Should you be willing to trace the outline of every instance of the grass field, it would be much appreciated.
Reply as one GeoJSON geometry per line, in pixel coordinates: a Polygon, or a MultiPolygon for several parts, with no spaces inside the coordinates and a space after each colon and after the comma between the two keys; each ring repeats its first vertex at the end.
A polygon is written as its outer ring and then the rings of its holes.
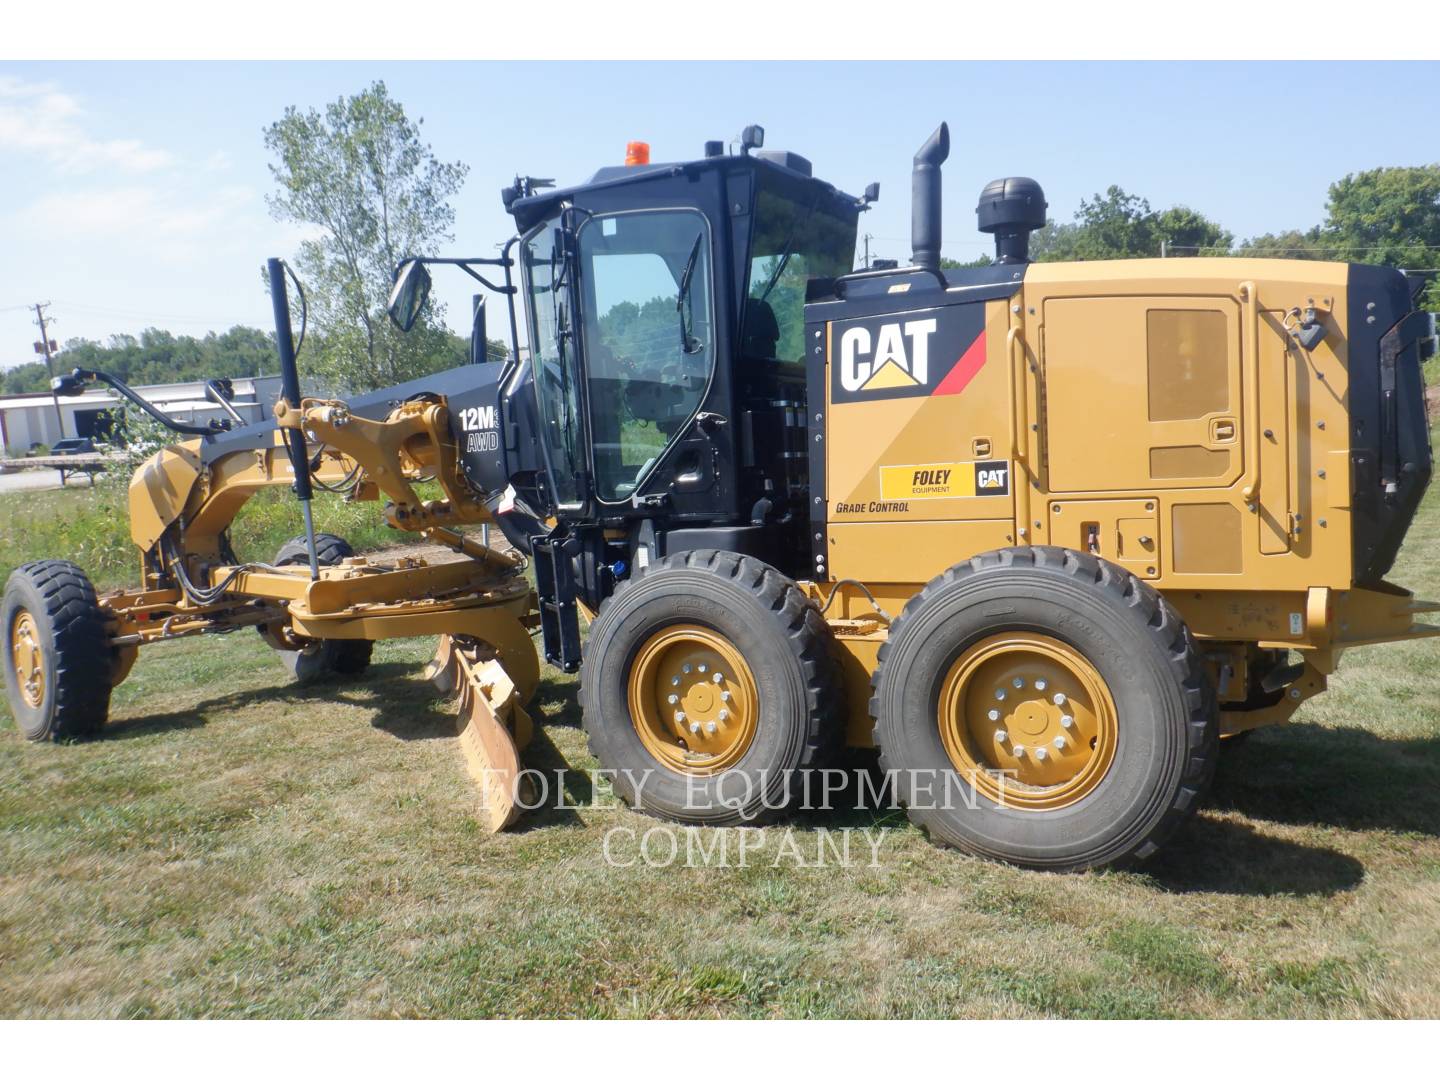
{"type": "MultiPolygon", "coordinates": [[[[607,866],[603,843],[612,827],[651,827],[570,772],[564,807],[530,814],[517,832],[491,837],[479,830],[450,715],[419,675],[433,642],[382,643],[364,681],[296,690],[254,633],[154,647],[118,692],[105,739],[76,747],[24,745],[7,717],[0,738],[0,1013],[11,1016],[816,1016],[1311,1017],[1440,1016],[1440,645],[1389,646],[1351,654],[1327,694],[1303,707],[1293,724],[1227,749],[1209,805],[1147,873],[1053,877],[982,863],[932,846],[898,814],[808,814],[795,822],[798,846],[811,857],[820,829],[865,824],[882,838],[874,867],[863,844],[850,868],[771,865],[783,831],[765,829],[765,854],[745,867],[607,866]]],[[[571,678],[549,677],[537,698],[548,736],[528,756],[536,767],[589,769],[571,678]]],[[[1431,495],[1392,576],[1429,597],[1440,596],[1440,501],[1431,495]]],[[[0,536],[0,559],[13,557],[15,542],[0,536]]]]}
{"type": "MultiPolygon", "coordinates": [[[[138,577],[139,555],[130,538],[127,487],[110,477],[96,488],[72,488],[0,495],[0,578],[7,577],[16,566],[35,559],[64,557],[82,565],[100,590],[134,584],[138,577]]],[[[303,531],[294,496],[284,487],[262,490],[246,505],[231,531],[234,548],[241,559],[267,560],[275,555],[280,546],[303,531]]],[[[408,541],[410,535],[385,526],[377,502],[347,503],[337,495],[317,491],[313,505],[316,528],[347,537],[358,552],[408,541]]]]}

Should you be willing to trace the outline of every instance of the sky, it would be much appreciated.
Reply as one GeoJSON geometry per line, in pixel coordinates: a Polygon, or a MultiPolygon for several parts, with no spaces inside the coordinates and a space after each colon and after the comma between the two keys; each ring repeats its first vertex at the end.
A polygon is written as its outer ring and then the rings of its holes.
{"type": "MultiPolygon", "coordinates": [[[[259,270],[268,255],[292,256],[302,231],[271,219],[264,199],[273,189],[261,132],[290,105],[315,108],[382,78],[441,158],[469,165],[468,181],[455,200],[455,242],[439,254],[488,255],[514,231],[498,193],[518,172],[578,183],[603,165],[622,163],[627,140],[646,139],[656,162],[700,157],[706,139],[731,140],[749,122],[765,126],[767,149],[790,149],[812,160],[817,175],[854,194],[879,180],[881,201],[860,220],[875,255],[908,259],[909,173],[912,154],[941,120],[949,121],[953,148],[944,169],[944,253],[965,260],[992,248],[975,230],[974,201],[985,181],[1024,174],[1043,184],[1054,219],[1069,221],[1083,198],[1116,183],[1159,208],[1184,203],[1211,216],[1240,237],[1320,223],[1328,185],[1346,173],[1377,166],[1425,164],[1440,157],[1422,119],[1440,114],[1440,64],[1430,63],[634,63],[84,63],[0,64],[0,368],[34,359],[34,302],[47,301],[55,339],[105,338],[151,326],[198,335],[236,325],[272,326],[259,270]]],[[[435,289],[456,332],[468,334],[469,279],[441,268],[435,289]]],[[[501,336],[500,312],[492,307],[490,334],[501,336]]]]}

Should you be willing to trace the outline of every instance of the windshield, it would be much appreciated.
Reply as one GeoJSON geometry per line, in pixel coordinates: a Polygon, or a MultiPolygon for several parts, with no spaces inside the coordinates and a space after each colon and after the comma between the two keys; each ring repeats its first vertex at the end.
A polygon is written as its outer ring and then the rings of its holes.
{"type": "Polygon", "coordinates": [[[627,500],[661,460],[664,450],[697,411],[710,381],[714,360],[709,231],[703,215],[688,209],[611,214],[591,217],[578,230],[595,489],[601,501],[627,500]]]}
{"type": "Polygon", "coordinates": [[[521,251],[529,294],[532,364],[539,403],[542,430],[548,454],[552,482],[557,503],[562,506],[580,503],[579,476],[584,470],[583,442],[580,427],[579,374],[573,329],[569,286],[561,278],[563,262],[556,240],[559,224],[558,218],[545,223],[523,243],[521,251]]]}
{"type": "Polygon", "coordinates": [[[756,214],[740,348],[745,359],[804,364],[804,311],[806,282],[813,277],[838,277],[852,270],[857,226],[832,214],[819,204],[819,192],[800,202],[762,184],[756,199],[756,214]]]}

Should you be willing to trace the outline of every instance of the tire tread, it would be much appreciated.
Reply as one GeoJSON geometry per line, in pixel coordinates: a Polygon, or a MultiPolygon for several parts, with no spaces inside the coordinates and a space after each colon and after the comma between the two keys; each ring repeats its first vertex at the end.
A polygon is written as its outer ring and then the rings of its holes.
{"type": "MultiPolygon", "coordinates": [[[[958,581],[995,569],[1030,566],[1038,570],[1057,569],[1072,579],[1099,590],[1118,606],[1135,612],[1161,644],[1177,684],[1182,688],[1188,714],[1186,753],[1179,786],[1160,820],[1147,834],[1144,842],[1105,865],[1121,868],[1139,865],[1160,849],[1203,800],[1215,772],[1219,750],[1214,693],[1194,638],[1178,613],[1158,590],[1124,569],[1100,557],[1066,548],[1039,545],[1007,548],[979,554],[940,573],[907,603],[878,651],[877,666],[872,674],[869,713],[882,772],[888,775],[895,762],[887,758],[880,722],[879,683],[891,645],[908,618],[938,592],[958,581]]],[[[929,835],[929,826],[906,808],[908,817],[929,835]]]]}

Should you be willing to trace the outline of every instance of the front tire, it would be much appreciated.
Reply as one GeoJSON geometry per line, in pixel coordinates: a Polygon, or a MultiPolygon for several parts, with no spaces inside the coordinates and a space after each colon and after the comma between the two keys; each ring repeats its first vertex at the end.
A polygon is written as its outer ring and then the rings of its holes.
{"type": "Polygon", "coordinates": [[[805,771],[823,762],[842,734],[829,632],[817,609],[791,580],[760,560],[724,551],[695,551],[667,557],[620,586],[601,609],[589,636],[581,677],[581,704],[590,750],[613,779],[614,790],[628,805],[668,820],[705,825],[753,824],[777,818],[803,787],[805,771]]]}
{"type": "MultiPolygon", "coordinates": [[[[374,644],[370,639],[338,639],[307,640],[301,649],[276,648],[277,655],[298,683],[306,684],[334,676],[357,676],[363,673],[370,663],[374,644]]],[[[322,566],[333,566],[354,555],[353,549],[344,538],[328,533],[316,533],[317,563],[322,566]]],[[[308,565],[308,548],[306,538],[302,535],[285,543],[274,558],[274,565],[308,565]]],[[[270,642],[268,631],[262,631],[270,642]]]]}
{"type": "Polygon", "coordinates": [[[66,741],[93,737],[107,719],[115,654],[109,643],[107,620],[89,580],[79,566],[64,560],[46,560],[22,565],[8,577],[0,617],[6,636],[5,673],[9,706],[26,740],[66,741]]]}
{"type": "Polygon", "coordinates": [[[1135,864],[1152,855],[1197,807],[1213,775],[1218,747],[1216,702],[1190,633],[1161,594],[1132,575],[1099,558],[1056,547],[1027,547],[990,552],[945,571],[907,604],[880,651],[871,708],[881,760],[912,820],[939,841],[968,852],[1030,868],[1064,871],[1135,864]]]}

